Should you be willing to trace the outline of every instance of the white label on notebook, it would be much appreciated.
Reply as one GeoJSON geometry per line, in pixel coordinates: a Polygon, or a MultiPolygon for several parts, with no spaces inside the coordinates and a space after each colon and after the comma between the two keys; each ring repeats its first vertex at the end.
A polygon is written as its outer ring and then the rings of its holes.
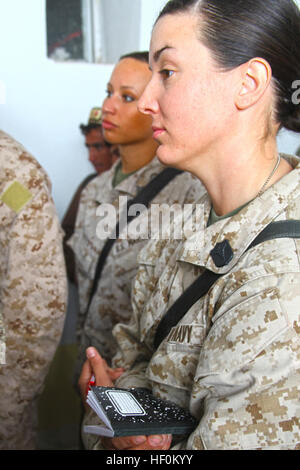
{"type": "Polygon", "coordinates": [[[145,410],[141,406],[136,399],[130,392],[122,391],[111,391],[113,390],[105,392],[110,400],[118,413],[124,416],[141,416],[146,414],[145,410]]]}

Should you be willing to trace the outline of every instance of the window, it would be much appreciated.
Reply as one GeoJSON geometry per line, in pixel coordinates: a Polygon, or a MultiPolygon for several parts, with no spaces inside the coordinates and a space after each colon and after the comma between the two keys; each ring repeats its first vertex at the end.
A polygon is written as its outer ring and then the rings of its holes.
{"type": "Polygon", "coordinates": [[[82,12],[81,5],[81,0],[47,0],[47,43],[48,57],[58,60],[84,60],[82,12]]]}
{"type": "Polygon", "coordinates": [[[115,63],[121,55],[132,51],[139,50],[140,36],[141,1],[137,0],[46,0],[47,32],[47,43],[48,57],[57,61],[84,61],[94,63],[115,63]]]}

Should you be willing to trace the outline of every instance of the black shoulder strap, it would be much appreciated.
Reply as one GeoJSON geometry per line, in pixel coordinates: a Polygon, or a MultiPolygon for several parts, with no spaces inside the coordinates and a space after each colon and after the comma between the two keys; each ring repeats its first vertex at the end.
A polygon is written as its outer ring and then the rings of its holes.
{"type": "MultiPolygon", "coordinates": [[[[160,322],[156,331],[154,342],[155,349],[157,349],[162,341],[169,333],[173,326],[175,326],[191,307],[198,300],[207,293],[210,288],[214,283],[223,274],[218,274],[208,270],[205,270],[183,293],[174,303],[166,313],[160,322]]],[[[255,239],[248,247],[246,251],[264,241],[276,238],[300,238],[300,221],[296,220],[289,220],[287,221],[280,221],[269,224],[255,239]]]]}
{"type": "MultiPolygon", "coordinates": [[[[166,168],[157,175],[144,187],[140,191],[135,197],[128,202],[126,207],[127,225],[137,216],[135,215],[129,216],[128,213],[129,207],[135,204],[142,204],[147,208],[154,197],[172,180],[178,175],[182,173],[182,171],[172,168],[166,168]]],[[[93,297],[97,289],[103,268],[108,255],[114,243],[119,236],[120,232],[119,222],[118,222],[115,229],[115,236],[107,240],[102,250],[97,263],[93,282],[86,311],[87,312],[90,306],[93,297]]],[[[125,227],[121,227],[122,230],[125,227]]]]}

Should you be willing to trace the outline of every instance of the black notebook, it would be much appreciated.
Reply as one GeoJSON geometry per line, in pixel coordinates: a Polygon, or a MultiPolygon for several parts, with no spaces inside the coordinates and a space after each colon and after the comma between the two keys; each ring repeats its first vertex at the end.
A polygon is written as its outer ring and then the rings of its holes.
{"type": "Polygon", "coordinates": [[[99,417],[104,425],[84,425],[84,432],[110,437],[114,437],[138,435],[168,434],[177,435],[182,435],[191,433],[195,428],[197,424],[196,419],[186,410],[169,401],[167,401],[154,397],[149,390],[143,388],[127,389],[93,386],[88,393],[87,402],[99,417]]]}

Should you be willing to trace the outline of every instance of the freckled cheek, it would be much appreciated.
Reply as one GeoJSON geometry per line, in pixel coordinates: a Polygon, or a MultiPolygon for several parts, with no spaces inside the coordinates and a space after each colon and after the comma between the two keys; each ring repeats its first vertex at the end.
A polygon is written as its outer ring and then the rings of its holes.
{"type": "Polygon", "coordinates": [[[160,110],[163,125],[170,134],[179,132],[188,121],[190,116],[189,110],[189,106],[186,106],[185,102],[184,102],[179,95],[178,99],[171,99],[165,100],[161,103],[160,110]]]}
{"type": "Polygon", "coordinates": [[[179,124],[184,122],[190,114],[191,106],[193,106],[193,96],[189,96],[186,92],[186,90],[178,89],[171,92],[173,93],[166,93],[159,101],[159,107],[160,113],[163,119],[163,123],[167,125],[167,123],[172,123],[173,125],[177,122],[179,124]]]}

